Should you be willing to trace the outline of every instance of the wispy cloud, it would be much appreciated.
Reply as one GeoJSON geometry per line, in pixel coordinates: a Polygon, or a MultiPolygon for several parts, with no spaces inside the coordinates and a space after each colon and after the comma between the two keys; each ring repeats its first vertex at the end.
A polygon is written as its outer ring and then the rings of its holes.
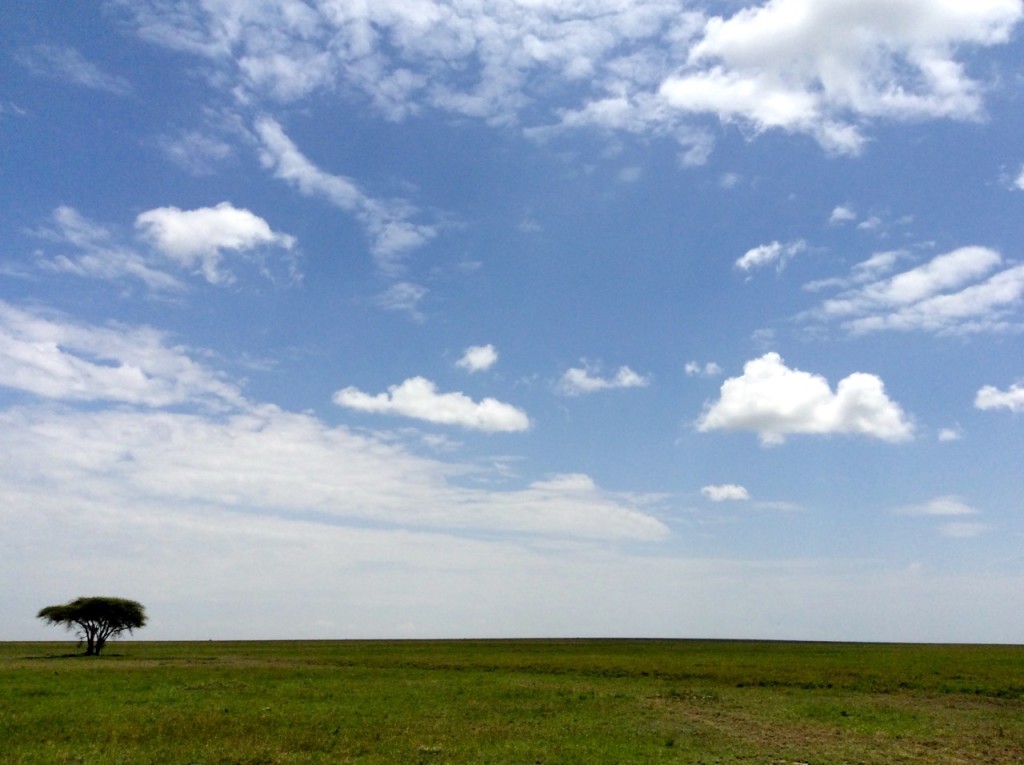
{"type": "Polygon", "coordinates": [[[15,55],[16,60],[36,75],[82,87],[103,91],[116,95],[128,95],[132,90],[129,81],[123,77],[105,72],[98,66],[87,59],[75,48],[44,44],[18,50],[15,55]]]}
{"type": "Polygon", "coordinates": [[[856,335],[884,331],[924,331],[952,335],[1013,330],[1021,326],[1020,308],[1024,299],[1024,265],[1007,264],[997,251],[985,247],[963,247],[935,257],[923,264],[886,278],[877,278],[893,267],[903,252],[880,253],[854,268],[849,278],[815,283],[812,287],[860,285],[823,301],[819,307],[803,317],[826,322],[838,322],[846,331],[856,335]]]}
{"type": "Polygon", "coordinates": [[[420,309],[420,304],[429,293],[427,288],[413,282],[401,281],[393,284],[384,291],[376,296],[372,303],[384,310],[407,313],[414,322],[422,322],[427,319],[420,309]]]}
{"type": "Polygon", "coordinates": [[[782,243],[775,241],[765,245],[758,246],[749,250],[735,262],[735,266],[741,270],[748,271],[771,265],[775,265],[780,272],[790,260],[808,249],[805,240],[797,240],[792,242],[782,243]]]}
{"type": "Polygon", "coordinates": [[[118,281],[126,278],[141,281],[148,289],[158,292],[179,292],[186,288],[186,284],[175,276],[156,266],[135,248],[119,240],[114,231],[88,219],[71,206],[61,206],[54,210],[51,225],[45,226],[35,232],[40,238],[73,246],[72,252],[51,257],[40,255],[38,261],[42,268],[51,271],[110,281],[118,281]]]}
{"type": "Polygon", "coordinates": [[[184,522],[195,535],[231,528],[236,536],[251,525],[238,520],[248,516],[254,524],[271,517],[298,524],[281,530],[287,538],[304,537],[313,529],[330,534],[341,526],[364,526],[367,522],[401,527],[400,536],[408,536],[411,529],[454,532],[460,529],[598,540],[625,539],[655,541],[668,537],[669,528],[643,509],[643,501],[602,490],[590,479],[540,481],[517,489],[491,490],[460,487],[454,479],[475,468],[416,456],[390,439],[327,426],[310,415],[285,412],[271,406],[261,406],[222,419],[170,411],[107,410],[93,411],[52,411],[29,408],[0,411],[0,446],[9,457],[0,468],[0,486],[28,506],[52,506],[55,500],[75,516],[97,508],[130,507],[118,523],[123,528],[169,522],[168,530],[184,522]]]}
{"type": "Polygon", "coordinates": [[[430,108],[507,125],[527,120],[548,130],[586,127],[672,137],[685,146],[685,163],[702,163],[710,150],[710,135],[689,123],[709,113],[723,121],[808,134],[833,153],[856,153],[864,147],[866,127],[875,119],[976,119],[982,114],[984,86],[968,77],[956,54],[965,47],[1005,44],[1023,12],[1017,0],[994,0],[979,4],[934,3],[929,0],[897,0],[879,11],[874,4],[813,0],[778,0],[723,16],[707,16],[679,0],[621,4],[602,0],[547,4],[496,3],[454,7],[440,0],[422,0],[414,12],[399,0],[318,8],[288,1],[213,7],[196,3],[152,0],[145,4],[122,4],[144,39],[207,58],[221,66],[226,80],[242,97],[294,101],[341,84],[364,95],[381,114],[396,121],[430,108]],[[542,104],[535,95],[543,90],[551,100],[542,104]]]}
{"type": "Polygon", "coordinates": [[[897,512],[904,515],[930,517],[942,517],[972,515],[979,513],[977,509],[967,504],[960,498],[956,496],[942,496],[931,500],[926,503],[899,508],[897,512]]]}
{"type": "Polygon", "coordinates": [[[594,369],[588,366],[578,368],[571,368],[564,372],[558,383],[557,388],[560,393],[570,396],[574,396],[606,390],[645,387],[650,384],[650,378],[635,372],[627,366],[620,366],[614,376],[608,378],[599,376],[594,369]]]}
{"type": "Polygon", "coordinates": [[[438,226],[431,224],[414,223],[412,219],[419,215],[419,211],[407,202],[399,199],[381,200],[368,195],[352,179],[323,171],[306,158],[288,137],[278,122],[271,117],[261,117],[256,124],[256,131],[261,143],[261,161],[277,177],[293,185],[304,195],[323,198],[338,208],[355,216],[362,224],[371,242],[371,251],[384,272],[395,273],[400,269],[400,258],[427,243],[438,234],[438,226]]]}
{"type": "Polygon", "coordinates": [[[289,282],[300,279],[294,236],[274,231],[264,219],[248,210],[223,202],[214,207],[183,210],[176,207],[160,207],[140,213],[134,222],[138,238],[134,242],[114,228],[92,221],[70,206],[60,206],[53,213],[51,223],[33,232],[42,239],[72,247],[70,251],[54,256],[40,254],[37,261],[40,267],[50,271],[109,281],[138,280],[154,292],[182,292],[188,287],[173,271],[184,271],[200,275],[211,284],[226,285],[236,282],[236,267],[244,263],[255,267],[263,277],[274,279],[275,273],[283,269],[289,282]]]}
{"type": "Polygon", "coordinates": [[[171,345],[165,335],[149,327],[94,326],[79,324],[59,315],[45,315],[21,309],[0,300],[0,386],[22,390],[44,398],[68,401],[107,401],[157,408],[187,404],[198,404],[216,409],[241,406],[245,402],[238,388],[213,371],[194,361],[183,347],[171,345]]]}
{"type": "Polygon", "coordinates": [[[724,484],[722,485],[710,485],[702,487],[700,491],[702,495],[713,502],[734,501],[745,501],[750,499],[750,495],[747,489],[741,485],[731,484],[724,484]]]}
{"type": "MultiPolygon", "coordinates": [[[[587,475],[558,475],[515,489],[494,490],[462,487],[456,480],[481,469],[416,456],[388,434],[357,434],[344,427],[329,427],[310,414],[296,414],[246,400],[232,380],[194,360],[189,349],[171,344],[166,336],[148,327],[94,326],[59,315],[28,311],[0,301],[0,385],[45,402],[90,402],[90,407],[14,406],[0,412],[0,482],[7,497],[17,496],[19,507],[61,507],[73,515],[97,507],[133,507],[125,523],[151,524],[159,518],[192,518],[193,532],[223,522],[237,528],[238,514],[277,517],[329,527],[342,523],[371,521],[421,529],[472,529],[596,539],[659,540],[670,534],[666,526],[643,509],[653,498],[604,492],[587,475]]],[[[348,389],[337,394],[340,404],[487,430],[520,430],[529,425],[523,412],[489,398],[477,404],[461,394],[440,394],[427,382],[415,378],[377,398],[348,389]]]]}
{"type": "Polygon", "coordinates": [[[696,361],[689,361],[684,366],[684,371],[687,376],[714,377],[721,375],[724,371],[722,367],[716,362],[712,361],[702,364],[696,361]]]}
{"type": "Polygon", "coordinates": [[[981,535],[990,529],[990,525],[982,522],[961,520],[966,517],[979,515],[980,511],[957,496],[950,495],[935,498],[923,504],[900,507],[896,509],[897,514],[924,518],[945,519],[938,527],[938,534],[950,538],[967,539],[981,535]]]}
{"type": "Polygon", "coordinates": [[[192,129],[175,137],[165,136],[159,140],[159,145],[168,158],[194,175],[211,175],[214,167],[234,154],[234,147],[222,138],[192,129]]]}

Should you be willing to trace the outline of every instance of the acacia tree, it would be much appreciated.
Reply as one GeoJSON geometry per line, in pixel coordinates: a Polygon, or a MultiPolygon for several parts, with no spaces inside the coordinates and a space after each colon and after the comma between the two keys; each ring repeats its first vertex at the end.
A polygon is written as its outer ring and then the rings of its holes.
{"type": "Polygon", "coordinates": [[[45,607],[38,612],[37,617],[44,620],[47,624],[62,625],[68,630],[78,628],[80,641],[86,642],[86,655],[98,655],[108,639],[144,626],[147,619],[144,608],[140,603],[127,599],[108,597],[80,597],[68,603],[45,607]]]}

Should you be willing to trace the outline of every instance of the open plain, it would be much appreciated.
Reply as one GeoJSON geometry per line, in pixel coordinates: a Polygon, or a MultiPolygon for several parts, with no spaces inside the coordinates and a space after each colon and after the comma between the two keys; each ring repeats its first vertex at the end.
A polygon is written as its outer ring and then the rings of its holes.
{"type": "Polygon", "coordinates": [[[200,765],[257,765],[315,763],[509,764],[756,763],[776,765],[1024,763],[1024,647],[661,640],[474,640],[464,641],[212,642],[117,642],[99,657],[76,656],[73,643],[0,643],[0,740],[6,765],[189,763],[200,765]]]}

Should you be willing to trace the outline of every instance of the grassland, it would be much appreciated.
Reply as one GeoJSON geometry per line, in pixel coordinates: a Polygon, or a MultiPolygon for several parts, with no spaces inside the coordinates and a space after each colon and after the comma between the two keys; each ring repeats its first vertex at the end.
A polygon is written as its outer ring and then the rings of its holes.
{"type": "Polygon", "coordinates": [[[247,765],[317,763],[505,764],[758,763],[769,765],[865,763],[1024,764],[1024,647],[934,646],[688,641],[575,641],[497,641],[112,643],[101,658],[73,656],[70,643],[0,643],[0,762],[9,765],[141,765],[147,763],[247,765]]]}

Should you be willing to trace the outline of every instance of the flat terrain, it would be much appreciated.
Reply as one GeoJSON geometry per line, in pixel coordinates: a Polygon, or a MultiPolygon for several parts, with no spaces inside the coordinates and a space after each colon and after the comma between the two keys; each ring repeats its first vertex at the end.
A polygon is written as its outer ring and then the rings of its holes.
{"type": "Polygon", "coordinates": [[[935,646],[713,641],[541,640],[531,641],[206,642],[192,643],[117,642],[101,658],[73,657],[74,643],[0,643],[0,761],[7,765],[191,763],[245,765],[281,763],[543,764],[758,763],[769,765],[865,763],[1024,764],[1024,646],[935,646]]]}

